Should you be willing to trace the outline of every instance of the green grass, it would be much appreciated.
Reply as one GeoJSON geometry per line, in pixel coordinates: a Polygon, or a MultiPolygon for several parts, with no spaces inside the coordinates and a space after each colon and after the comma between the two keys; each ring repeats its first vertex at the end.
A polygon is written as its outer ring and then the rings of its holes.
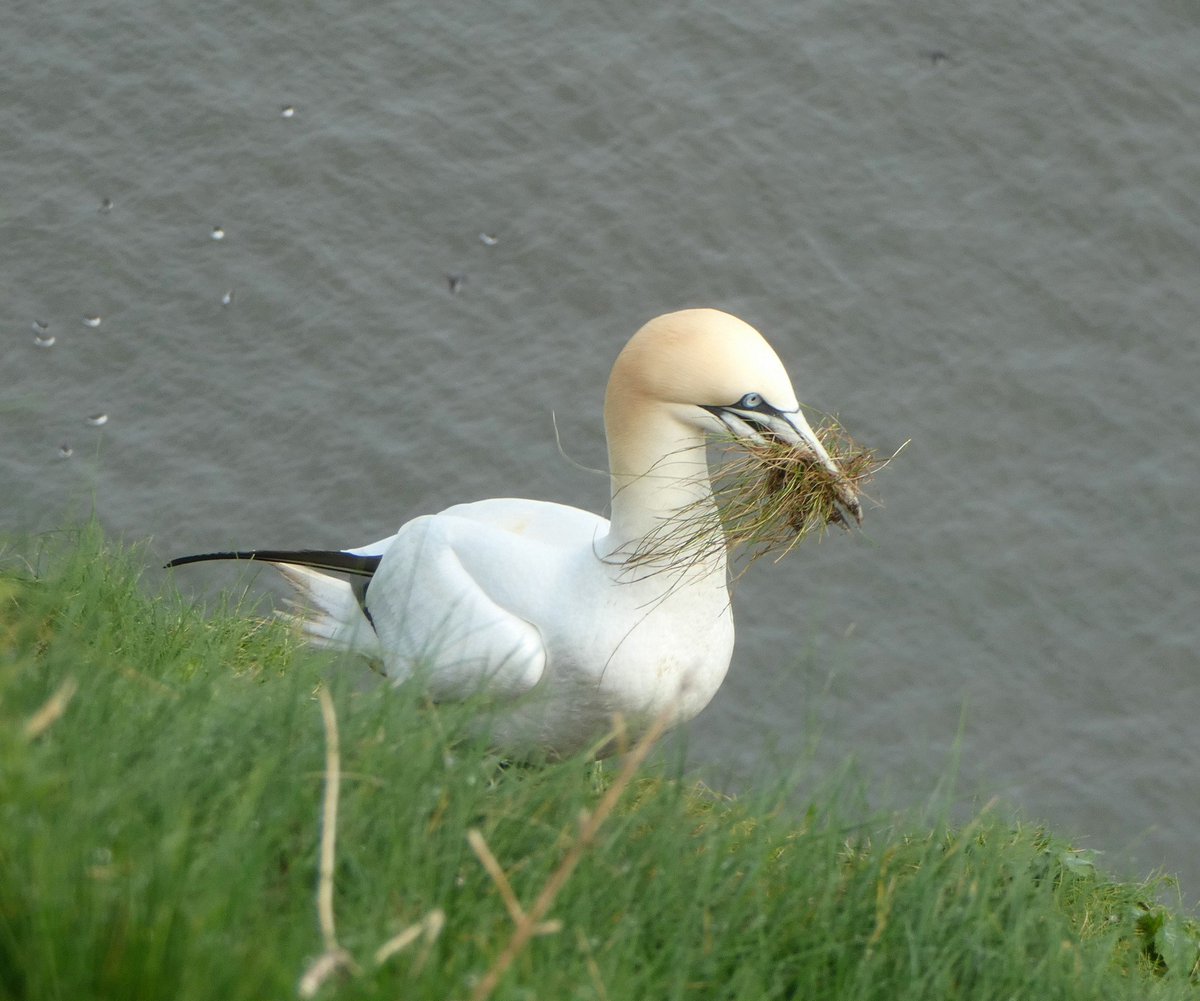
{"type": "MultiPolygon", "coordinates": [[[[327,738],[315,690],[328,683],[340,730],[340,794],[333,898],[339,943],[357,963],[322,984],[319,998],[468,999],[506,948],[515,928],[500,891],[468,842],[467,831],[478,828],[527,910],[579,837],[581,810],[594,810],[620,767],[575,761],[541,769],[504,769],[465,736],[465,709],[424,705],[419,693],[363,688],[356,673],[302,650],[282,628],[234,606],[198,612],[176,594],[151,595],[138,580],[146,555],[107,546],[94,530],[19,544],[0,559],[0,997],[37,999],[255,999],[295,997],[301,976],[324,950],[316,903],[327,738]],[[435,914],[445,921],[383,961],[372,959],[380,944],[435,914]]],[[[859,798],[838,781],[798,805],[779,788],[739,802],[722,799],[681,779],[662,763],[640,771],[544,916],[558,924],[529,942],[490,996],[505,999],[911,999],[1200,998],[1196,964],[1200,926],[1161,900],[1167,884],[1117,882],[1055,836],[988,810],[956,828],[938,814],[876,817],[854,810],[859,798]]]]}

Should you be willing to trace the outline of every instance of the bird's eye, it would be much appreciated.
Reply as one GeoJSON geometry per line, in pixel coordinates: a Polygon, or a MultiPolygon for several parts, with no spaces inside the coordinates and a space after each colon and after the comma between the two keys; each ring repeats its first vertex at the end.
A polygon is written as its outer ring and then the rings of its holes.
{"type": "Polygon", "coordinates": [[[757,409],[764,403],[763,398],[759,393],[751,392],[743,396],[739,404],[740,408],[752,410],[757,409]]]}

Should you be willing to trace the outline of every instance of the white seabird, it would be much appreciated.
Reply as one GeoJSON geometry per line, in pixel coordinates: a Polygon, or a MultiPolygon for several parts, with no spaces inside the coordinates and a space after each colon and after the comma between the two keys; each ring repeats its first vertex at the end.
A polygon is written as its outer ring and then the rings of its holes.
{"type": "MultiPolygon", "coordinates": [[[[629,563],[641,543],[683,512],[713,502],[705,444],[710,432],[773,436],[814,452],[835,474],[836,468],[803,416],[788,375],[774,351],[751,325],[715,309],[691,309],[660,316],[639,329],[616,359],[607,388],[604,411],[611,477],[611,519],[552,502],[498,497],[459,505],[406,522],[395,535],[360,548],[337,551],[260,550],[203,554],[173,560],[168,566],[213,559],[250,559],[274,563],[295,587],[306,611],[296,618],[315,643],[362,653],[398,684],[416,676],[436,701],[461,699],[482,692],[498,706],[489,732],[495,748],[512,757],[568,755],[601,742],[620,713],[632,737],[664,712],[673,726],[692,718],[708,704],[726,675],[733,649],[734,628],[728,588],[726,552],[707,550],[683,570],[629,563]],[[328,571],[351,575],[354,583],[329,575],[328,571]]],[[[862,517],[851,494],[849,514],[862,517]]]]}

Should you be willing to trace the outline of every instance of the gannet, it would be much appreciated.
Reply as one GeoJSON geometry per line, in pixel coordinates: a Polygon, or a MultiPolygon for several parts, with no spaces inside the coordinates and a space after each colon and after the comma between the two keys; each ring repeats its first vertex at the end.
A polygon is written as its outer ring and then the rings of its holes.
{"type": "MultiPolygon", "coordinates": [[[[363,654],[396,684],[418,678],[435,701],[456,700],[483,693],[494,706],[488,730],[493,747],[510,758],[559,757],[601,745],[620,714],[630,740],[662,714],[670,727],[692,719],[708,704],[726,677],[735,641],[725,550],[707,550],[683,568],[630,563],[641,543],[682,511],[714,503],[705,446],[711,432],[747,437],[773,436],[811,451],[836,476],[839,471],[802,414],[791,381],[776,353],[751,325],[717,309],[688,309],[654,318],[635,333],[616,358],[603,403],[611,486],[610,519],[549,501],[492,497],[408,520],[396,534],[368,545],[339,551],[252,550],[201,554],[174,559],[167,566],[227,558],[273,563],[297,590],[303,613],[295,617],[314,643],[363,654]]],[[[851,492],[843,499],[849,514],[861,521],[859,504],[851,492]]]]}

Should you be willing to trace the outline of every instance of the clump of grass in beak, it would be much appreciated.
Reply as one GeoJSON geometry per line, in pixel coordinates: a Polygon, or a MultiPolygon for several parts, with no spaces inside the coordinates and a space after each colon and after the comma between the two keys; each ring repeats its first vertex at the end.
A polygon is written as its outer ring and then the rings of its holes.
{"type": "Polygon", "coordinates": [[[652,572],[684,570],[703,564],[727,550],[744,556],[747,565],[770,553],[780,560],[809,535],[823,535],[831,524],[849,530],[847,516],[860,524],[863,488],[883,465],[874,451],[857,444],[835,419],[827,417],[814,427],[814,433],[837,469],[830,469],[815,451],[765,435],[752,440],[731,434],[713,439],[713,444],[725,453],[712,470],[712,495],[688,507],[645,539],[626,563],[652,572]]]}
{"type": "Polygon", "coordinates": [[[729,548],[748,550],[751,559],[774,552],[780,559],[807,536],[823,534],[831,524],[849,530],[848,517],[861,524],[861,497],[866,484],[881,465],[874,451],[859,445],[834,418],[827,418],[816,426],[813,432],[837,468],[830,469],[814,451],[770,437],[722,441],[730,456],[714,473],[713,488],[729,548]]]}

